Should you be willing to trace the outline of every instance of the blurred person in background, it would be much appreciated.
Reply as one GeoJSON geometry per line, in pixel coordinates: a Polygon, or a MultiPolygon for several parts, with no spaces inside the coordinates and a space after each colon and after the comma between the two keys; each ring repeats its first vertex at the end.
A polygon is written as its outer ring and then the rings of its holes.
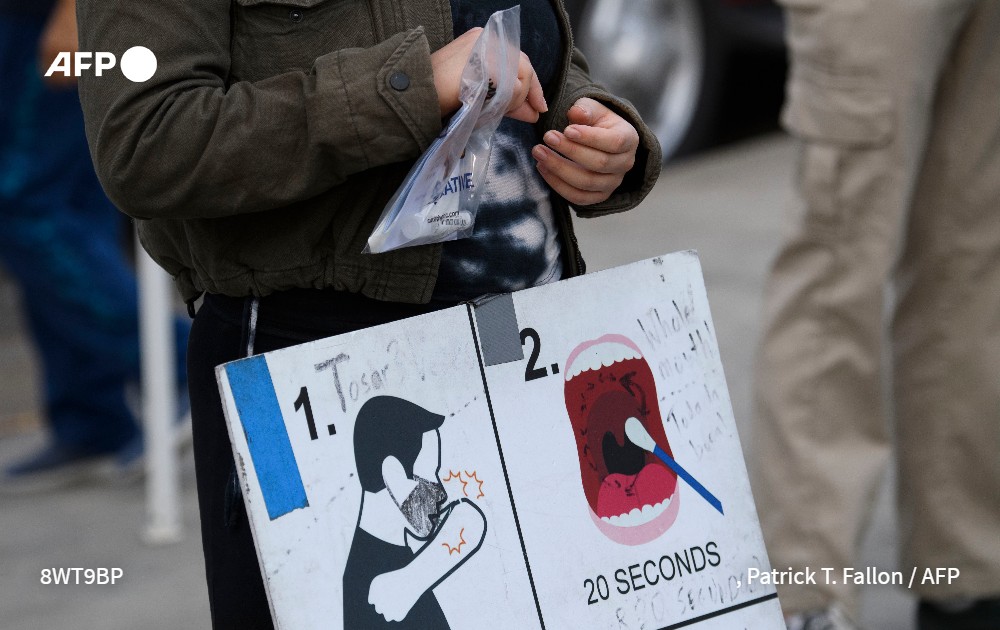
{"type": "Polygon", "coordinates": [[[915,566],[919,630],[997,630],[1000,622],[1000,2],[968,0],[783,0],[789,17],[788,35],[792,65],[783,123],[802,142],[797,182],[802,211],[774,264],[766,290],[765,330],[757,368],[755,437],[761,450],[755,468],[758,505],[772,563],[777,568],[833,567],[836,583],[778,587],[789,628],[853,628],[858,590],[841,580],[843,567],[859,567],[858,549],[885,465],[895,453],[902,570],[907,577],[915,566]],[[884,301],[889,284],[896,302],[890,325],[891,361],[883,366],[884,301]],[[958,568],[961,576],[950,583],[923,583],[925,569],[958,568]],[[883,413],[883,377],[891,374],[894,409],[892,432],[883,413]]]}
{"type": "MultiPolygon", "coordinates": [[[[51,436],[46,446],[16,462],[3,464],[0,488],[11,490],[41,489],[82,479],[98,469],[116,476],[141,470],[143,448],[141,429],[127,401],[127,391],[139,384],[139,344],[136,277],[124,250],[127,223],[105,196],[93,170],[85,137],[82,114],[74,79],[57,74],[44,78],[45,72],[58,53],[78,50],[74,0],[0,0],[0,262],[18,283],[28,326],[41,363],[44,385],[44,411],[51,436]]],[[[184,318],[176,320],[179,383],[184,383],[184,350],[189,326],[184,318]]]]}

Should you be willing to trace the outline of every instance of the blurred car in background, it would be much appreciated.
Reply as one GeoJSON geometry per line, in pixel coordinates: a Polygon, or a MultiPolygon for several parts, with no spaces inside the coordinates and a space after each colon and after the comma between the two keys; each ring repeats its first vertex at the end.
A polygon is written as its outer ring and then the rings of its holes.
{"type": "Polygon", "coordinates": [[[743,100],[756,92],[768,91],[765,108],[775,121],[782,97],[784,72],[783,12],[772,0],[564,0],[574,27],[575,42],[588,59],[592,77],[615,93],[631,101],[660,140],[665,160],[695,151],[718,139],[722,113],[743,116],[742,108],[723,108],[724,101],[743,100]],[[739,84],[744,95],[733,95],[733,83],[739,84]]]}

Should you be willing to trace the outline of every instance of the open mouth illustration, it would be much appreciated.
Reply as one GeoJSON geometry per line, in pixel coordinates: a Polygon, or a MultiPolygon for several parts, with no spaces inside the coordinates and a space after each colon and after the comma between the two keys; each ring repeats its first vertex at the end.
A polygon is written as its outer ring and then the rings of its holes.
{"type": "Polygon", "coordinates": [[[629,418],[637,418],[649,435],[668,455],[673,456],[663,428],[653,375],[638,347],[627,337],[620,335],[607,335],[581,344],[570,353],[565,370],[565,400],[577,445],[582,483],[594,522],[607,537],[621,544],[636,545],[651,541],[667,530],[676,519],[679,505],[677,475],[655,455],[641,448],[626,437],[625,426],[629,418]]]}

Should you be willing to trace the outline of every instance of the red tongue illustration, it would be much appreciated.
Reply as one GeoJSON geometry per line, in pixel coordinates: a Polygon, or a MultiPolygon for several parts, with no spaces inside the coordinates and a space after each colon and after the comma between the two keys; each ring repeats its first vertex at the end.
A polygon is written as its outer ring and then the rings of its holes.
{"type": "Polygon", "coordinates": [[[571,353],[566,365],[565,399],[578,450],[583,488],[594,522],[603,533],[616,542],[633,545],[653,540],[669,528],[676,518],[678,508],[677,477],[658,458],[635,445],[625,435],[625,421],[631,417],[637,418],[657,444],[672,456],[660,414],[653,375],[637,346],[623,335],[607,335],[581,344],[571,353]]]}
{"type": "Polygon", "coordinates": [[[644,467],[638,475],[628,476],[615,473],[609,475],[604,479],[598,496],[596,514],[610,518],[629,513],[636,509],[641,511],[644,506],[654,506],[673,494],[677,481],[676,475],[661,465],[651,464],[644,467]]]}

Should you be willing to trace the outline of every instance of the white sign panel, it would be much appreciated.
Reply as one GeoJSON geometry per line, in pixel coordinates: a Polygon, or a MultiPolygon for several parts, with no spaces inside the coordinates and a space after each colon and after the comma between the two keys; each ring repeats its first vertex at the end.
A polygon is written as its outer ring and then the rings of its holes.
{"type": "Polygon", "coordinates": [[[680,253],[570,280],[234,362],[218,368],[219,380],[276,628],[468,628],[784,629],[774,587],[748,583],[747,570],[769,571],[696,255],[680,253]]]}

